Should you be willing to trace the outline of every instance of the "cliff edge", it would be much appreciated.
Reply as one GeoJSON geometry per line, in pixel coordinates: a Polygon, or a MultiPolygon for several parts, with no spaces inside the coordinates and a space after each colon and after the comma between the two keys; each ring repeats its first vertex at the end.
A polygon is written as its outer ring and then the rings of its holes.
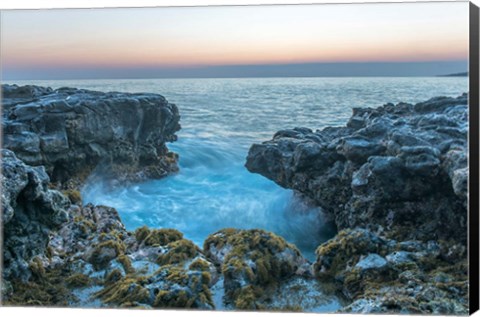
{"type": "Polygon", "coordinates": [[[118,182],[131,180],[135,181],[162,177],[178,170],[177,161],[178,156],[168,150],[166,143],[177,140],[175,133],[180,129],[178,108],[160,95],[143,93],[136,94],[113,92],[106,93],[74,88],[62,88],[54,90],[50,88],[33,86],[2,85],[3,123],[3,148],[14,151],[17,157],[30,166],[44,166],[52,182],[63,187],[75,187],[95,170],[105,178],[114,179],[118,182]]]}

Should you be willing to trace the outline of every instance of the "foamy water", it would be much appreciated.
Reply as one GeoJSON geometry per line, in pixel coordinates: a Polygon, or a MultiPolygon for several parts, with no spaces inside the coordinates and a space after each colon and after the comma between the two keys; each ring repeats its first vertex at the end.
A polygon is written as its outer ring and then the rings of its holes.
{"type": "Polygon", "coordinates": [[[158,228],[175,228],[183,232],[186,238],[191,239],[200,246],[209,234],[226,227],[245,228],[260,228],[275,232],[299,247],[303,254],[312,259],[315,247],[333,235],[331,226],[326,225],[319,208],[306,205],[290,190],[284,189],[262,176],[250,173],[243,167],[250,144],[270,139],[277,130],[296,127],[308,127],[314,130],[329,126],[344,125],[350,116],[352,107],[377,107],[389,102],[417,102],[442,95],[455,97],[468,90],[468,77],[439,78],[289,78],[225,79],[167,79],[45,81],[27,82],[56,88],[67,86],[105,91],[150,92],[161,94],[180,108],[182,130],[178,134],[180,140],[167,146],[180,155],[180,172],[164,179],[151,181],[107,192],[101,184],[87,184],[82,192],[84,201],[111,206],[117,208],[127,228],[134,229],[143,225],[158,228]]]}

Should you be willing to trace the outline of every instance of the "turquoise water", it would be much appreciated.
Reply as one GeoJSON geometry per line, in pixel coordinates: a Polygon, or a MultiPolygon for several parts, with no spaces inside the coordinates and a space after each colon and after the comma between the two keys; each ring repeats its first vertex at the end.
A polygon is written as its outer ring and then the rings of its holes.
{"type": "Polygon", "coordinates": [[[236,79],[165,79],[121,80],[30,81],[30,83],[58,88],[68,86],[105,91],[152,92],[161,94],[179,107],[182,127],[177,142],[169,144],[169,148],[180,155],[180,172],[164,179],[151,181],[108,192],[101,184],[87,184],[82,192],[85,203],[103,204],[117,208],[127,228],[132,229],[142,226],[175,228],[183,232],[185,236],[201,246],[208,235],[224,227],[247,228],[261,228],[275,232],[298,246],[304,255],[311,259],[316,246],[333,235],[331,226],[326,225],[321,209],[304,204],[291,190],[284,189],[259,175],[249,173],[244,167],[245,160],[249,147],[252,143],[270,139],[275,132],[282,129],[297,127],[308,127],[314,130],[329,126],[344,125],[350,116],[352,107],[377,107],[389,102],[417,102],[442,95],[455,97],[468,90],[468,77],[439,78],[276,78],[236,79]]]}

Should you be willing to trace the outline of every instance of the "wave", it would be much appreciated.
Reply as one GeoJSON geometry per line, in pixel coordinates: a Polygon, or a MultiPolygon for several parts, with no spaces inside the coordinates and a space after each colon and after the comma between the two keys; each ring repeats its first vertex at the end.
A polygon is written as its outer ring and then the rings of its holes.
{"type": "Polygon", "coordinates": [[[274,232],[298,246],[304,255],[312,259],[315,247],[335,234],[331,224],[327,223],[320,208],[308,205],[291,191],[283,188],[259,175],[248,172],[243,164],[248,149],[242,143],[220,138],[187,138],[180,139],[171,149],[180,154],[180,173],[162,179],[149,181],[123,188],[109,189],[103,184],[98,182],[86,184],[82,192],[85,202],[112,206],[118,210],[127,229],[131,230],[144,225],[156,228],[175,228],[184,233],[185,237],[194,241],[200,247],[208,235],[227,227],[246,229],[258,228],[274,232]]]}

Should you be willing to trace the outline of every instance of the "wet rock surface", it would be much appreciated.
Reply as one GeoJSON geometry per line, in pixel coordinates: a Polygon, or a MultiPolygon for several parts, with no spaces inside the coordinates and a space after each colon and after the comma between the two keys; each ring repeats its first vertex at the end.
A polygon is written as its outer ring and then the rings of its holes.
{"type": "MultiPolygon", "coordinates": [[[[182,233],[172,229],[151,230],[145,227],[140,228],[133,232],[127,231],[122,223],[116,210],[111,207],[87,205],[82,207],[71,203],[66,212],[66,220],[61,224],[48,230],[48,234],[39,246],[34,246],[24,243],[23,248],[31,251],[21,260],[26,263],[21,275],[8,274],[18,268],[13,263],[5,262],[4,280],[10,289],[2,290],[6,305],[32,305],[100,307],[187,308],[214,309],[210,288],[218,277],[214,264],[204,256],[202,251],[189,240],[184,239],[182,233]]],[[[6,252],[11,252],[10,244],[18,239],[7,234],[5,238],[6,252]]],[[[29,232],[27,238],[37,237],[35,232],[29,232]]],[[[69,201],[66,197],[57,192],[64,200],[69,201]]]]}
{"type": "Polygon", "coordinates": [[[2,150],[2,172],[0,176],[2,188],[1,194],[2,208],[3,239],[3,276],[7,278],[15,278],[23,280],[28,280],[32,274],[29,268],[29,261],[32,257],[45,252],[45,246],[48,241],[48,231],[57,229],[64,223],[68,221],[67,209],[70,203],[68,199],[59,192],[48,188],[49,178],[42,166],[34,167],[25,164],[16,157],[14,153],[8,150],[2,150]]]}
{"type": "Polygon", "coordinates": [[[2,85],[3,123],[3,147],[14,151],[17,156],[26,163],[33,166],[44,166],[52,182],[68,186],[74,177],[81,182],[95,169],[105,178],[109,178],[117,182],[145,180],[151,178],[159,178],[178,170],[176,154],[168,151],[165,143],[177,140],[175,133],[180,129],[178,109],[161,95],[142,93],[135,94],[112,92],[108,93],[72,88],[62,88],[54,90],[50,88],[33,86],[2,85]]]}
{"type": "Polygon", "coordinates": [[[350,304],[340,310],[344,312],[367,313],[447,314],[466,314],[468,310],[468,265],[465,245],[444,241],[433,241],[423,242],[410,240],[401,242],[383,237],[368,230],[359,228],[341,231],[336,237],[317,248],[317,260],[314,265],[315,273],[321,280],[333,280],[338,290],[351,300],[350,304]]]}
{"type": "Polygon", "coordinates": [[[290,310],[313,310],[328,307],[342,308],[335,294],[325,294],[320,283],[314,278],[310,263],[301,255],[297,248],[274,234],[261,230],[248,230],[226,229],[208,236],[203,251],[191,241],[184,238],[182,233],[173,229],[151,229],[143,226],[132,232],[126,230],[116,210],[107,206],[81,205],[81,199],[71,191],[61,192],[47,188],[48,178],[42,167],[31,167],[20,161],[11,151],[3,150],[3,186],[11,190],[2,192],[5,209],[14,211],[4,213],[10,227],[6,231],[4,246],[4,271],[2,288],[3,304],[10,305],[108,307],[226,309],[256,310],[261,309],[290,310]],[[25,231],[13,230],[25,219],[39,227],[40,232],[33,230],[30,224],[25,231]],[[296,290],[297,299],[293,301],[287,290],[296,290]],[[44,213],[42,217],[36,218],[40,211],[44,213]]]}
{"type": "Polygon", "coordinates": [[[118,182],[162,176],[176,170],[176,156],[166,150],[165,142],[175,140],[174,132],[178,130],[178,110],[158,95],[102,93],[67,88],[56,90],[33,86],[2,86],[6,102],[4,140],[14,152],[2,149],[2,204],[4,231],[2,301],[7,305],[267,310],[326,312],[464,314],[468,313],[468,273],[466,239],[467,160],[466,143],[467,123],[466,95],[456,98],[435,98],[420,104],[389,104],[376,109],[355,109],[346,127],[331,127],[315,132],[305,128],[279,131],[271,141],[251,146],[246,167],[312,199],[330,215],[339,229],[337,236],[317,247],[315,263],[308,262],[294,246],[278,236],[260,229],[224,229],[210,235],[201,249],[175,229],[139,228],[133,232],[126,230],[116,210],[107,206],[83,205],[78,186],[93,169],[102,167],[118,182]],[[99,137],[111,127],[125,127],[113,133],[113,137],[102,143],[94,137],[84,144],[77,138],[87,138],[84,128],[68,130],[65,122],[90,125],[82,120],[104,120],[106,110],[114,112],[104,125],[93,125],[99,137]],[[138,121],[138,113],[151,107],[162,114],[138,121]],[[118,110],[130,109],[128,120],[111,109],[118,105],[118,110]],[[65,127],[68,142],[62,143],[57,127],[65,127]],[[100,148],[92,152],[88,145],[98,142],[100,148]],[[149,173],[153,165],[160,173],[149,173]]]}
{"type": "Polygon", "coordinates": [[[468,313],[467,230],[467,181],[468,177],[467,148],[468,119],[467,94],[456,98],[438,97],[416,104],[387,104],[378,108],[354,108],[352,116],[345,127],[329,127],[315,132],[307,128],[298,128],[276,132],[272,140],[251,146],[245,166],[252,172],[259,173],[284,187],[293,189],[313,200],[334,219],[339,231],[335,237],[318,247],[316,261],[313,266],[315,276],[322,281],[331,281],[350,303],[339,311],[359,313],[462,314],[468,313]]]}
{"type": "Polygon", "coordinates": [[[4,304],[11,305],[105,307],[226,309],[255,310],[259,309],[298,310],[323,308],[329,305],[336,308],[342,307],[335,295],[322,293],[321,285],[313,276],[311,265],[294,246],[274,234],[261,230],[248,230],[226,229],[211,235],[205,242],[204,251],[185,238],[181,232],[173,229],[151,229],[143,226],[132,232],[126,230],[116,210],[106,206],[96,206],[89,204],[81,206],[72,203],[62,193],[56,192],[67,201],[66,220],[54,228],[49,229],[43,247],[38,247],[37,253],[24,260],[29,274],[25,281],[14,276],[4,276],[7,288],[3,289],[4,304]],[[293,303],[287,289],[295,289],[299,297],[293,303]],[[220,291],[220,297],[215,304],[214,298],[220,291]]]}
{"type": "Polygon", "coordinates": [[[311,276],[310,269],[310,264],[300,253],[296,247],[288,243],[284,239],[264,230],[252,230],[224,229],[208,237],[204,244],[206,254],[222,272],[225,295],[224,300],[227,306],[243,310],[253,310],[265,308],[266,297],[272,292],[266,292],[265,288],[281,288],[284,281],[295,275],[302,276],[311,276]]]}
{"type": "Polygon", "coordinates": [[[285,187],[298,191],[312,199],[334,218],[338,229],[360,227],[376,230],[383,228],[393,236],[420,240],[455,237],[459,241],[466,240],[467,168],[467,134],[468,130],[467,113],[467,94],[456,98],[438,97],[415,105],[402,103],[396,105],[388,104],[378,108],[354,108],[352,116],[345,127],[329,127],[315,132],[307,128],[298,128],[276,132],[272,140],[251,146],[245,166],[252,172],[258,173],[285,187]]]}

